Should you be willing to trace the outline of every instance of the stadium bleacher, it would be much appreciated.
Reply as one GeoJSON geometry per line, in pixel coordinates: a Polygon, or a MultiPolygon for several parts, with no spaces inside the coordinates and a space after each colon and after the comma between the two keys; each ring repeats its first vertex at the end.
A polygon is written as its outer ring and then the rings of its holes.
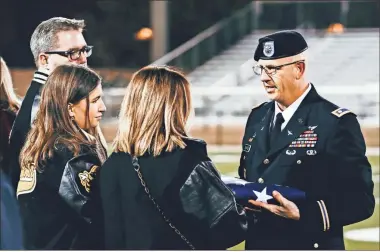
{"type": "MultiPolygon", "coordinates": [[[[338,34],[329,34],[303,33],[307,40],[309,45],[308,57],[309,61],[308,79],[314,84],[323,96],[340,106],[347,107],[357,113],[362,123],[371,124],[378,124],[379,118],[379,41],[378,30],[354,30],[338,34]]],[[[216,90],[222,88],[227,90],[226,94],[209,92],[201,94],[194,94],[194,103],[197,116],[204,121],[206,117],[220,116],[233,117],[235,122],[240,123],[245,120],[251,108],[257,104],[267,100],[264,90],[261,86],[259,78],[253,74],[252,67],[255,63],[252,58],[253,53],[256,47],[258,38],[269,32],[256,32],[245,37],[232,47],[211,59],[188,75],[194,88],[203,87],[216,90]],[[243,87],[242,91],[237,95],[228,94],[228,89],[235,91],[243,87]],[[245,92],[251,89],[249,93],[245,92]]]]}

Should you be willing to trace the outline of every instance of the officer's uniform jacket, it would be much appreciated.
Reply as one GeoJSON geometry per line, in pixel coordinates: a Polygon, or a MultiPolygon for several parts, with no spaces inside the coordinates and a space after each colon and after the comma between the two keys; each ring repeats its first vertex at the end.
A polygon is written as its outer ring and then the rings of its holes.
{"type": "Polygon", "coordinates": [[[366,148],[363,136],[356,115],[344,108],[340,108],[320,96],[313,86],[279,136],[274,145],[269,148],[269,128],[273,119],[275,107],[275,102],[267,102],[253,109],[248,119],[242,144],[242,152],[239,169],[239,176],[246,180],[260,183],[277,184],[297,188],[306,192],[306,201],[297,203],[300,210],[300,220],[296,221],[283,218],[263,210],[258,215],[258,220],[254,228],[249,228],[246,244],[246,249],[344,249],[343,226],[358,222],[370,217],[374,210],[375,202],[373,194],[373,187],[371,167],[365,155],[366,148]]]}

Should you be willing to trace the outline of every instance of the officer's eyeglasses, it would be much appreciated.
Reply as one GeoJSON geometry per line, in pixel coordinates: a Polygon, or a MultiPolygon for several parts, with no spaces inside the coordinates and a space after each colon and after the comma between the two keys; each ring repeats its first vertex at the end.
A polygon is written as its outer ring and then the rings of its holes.
{"type": "Polygon", "coordinates": [[[68,58],[73,61],[78,60],[81,56],[82,52],[83,54],[84,52],[86,57],[90,57],[92,54],[92,52],[93,46],[84,46],[83,48],[79,49],[73,49],[66,51],[49,51],[44,53],[47,54],[57,54],[68,58]]]}
{"type": "Polygon", "coordinates": [[[297,61],[289,63],[276,66],[266,66],[266,67],[259,65],[254,66],[253,69],[254,73],[257,75],[261,76],[263,69],[266,73],[266,74],[271,76],[276,74],[276,72],[282,68],[282,67],[294,64],[301,62],[304,62],[304,60],[299,60],[301,61],[297,61]]]}

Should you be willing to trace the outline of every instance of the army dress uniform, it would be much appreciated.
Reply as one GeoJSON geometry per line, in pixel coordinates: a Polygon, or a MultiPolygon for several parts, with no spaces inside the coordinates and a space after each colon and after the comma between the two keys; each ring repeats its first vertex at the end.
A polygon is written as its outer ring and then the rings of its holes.
{"type": "MultiPolygon", "coordinates": [[[[373,214],[375,203],[373,192],[372,172],[371,167],[365,154],[366,148],[363,136],[356,115],[347,109],[339,107],[321,97],[317,92],[314,86],[310,83],[305,95],[294,113],[278,135],[274,143],[269,146],[270,135],[274,124],[277,104],[273,101],[264,103],[252,109],[247,122],[242,144],[242,151],[239,169],[239,177],[249,181],[268,184],[277,184],[297,188],[306,192],[306,200],[297,205],[300,211],[300,221],[292,220],[280,217],[263,209],[257,214],[258,220],[254,226],[249,224],[246,242],[246,249],[267,249],[276,250],[280,249],[291,250],[300,249],[304,250],[321,249],[344,249],[343,226],[358,222],[368,218],[373,214]]],[[[259,44],[258,50],[262,50],[263,46],[259,44]]],[[[275,36],[268,39],[277,40],[275,36]]]]}

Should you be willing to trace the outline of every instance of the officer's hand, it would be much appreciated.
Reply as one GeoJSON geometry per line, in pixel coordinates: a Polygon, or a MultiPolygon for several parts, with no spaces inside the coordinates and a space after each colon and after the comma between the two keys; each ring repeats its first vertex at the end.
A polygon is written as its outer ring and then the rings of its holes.
{"type": "Polygon", "coordinates": [[[279,192],[275,191],[273,191],[273,196],[280,204],[280,206],[257,201],[253,200],[248,200],[250,201],[248,202],[257,207],[261,207],[266,209],[275,214],[289,219],[298,220],[300,219],[300,215],[299,210],[295,203],[292,202],[283,197],[279,192]]]}

